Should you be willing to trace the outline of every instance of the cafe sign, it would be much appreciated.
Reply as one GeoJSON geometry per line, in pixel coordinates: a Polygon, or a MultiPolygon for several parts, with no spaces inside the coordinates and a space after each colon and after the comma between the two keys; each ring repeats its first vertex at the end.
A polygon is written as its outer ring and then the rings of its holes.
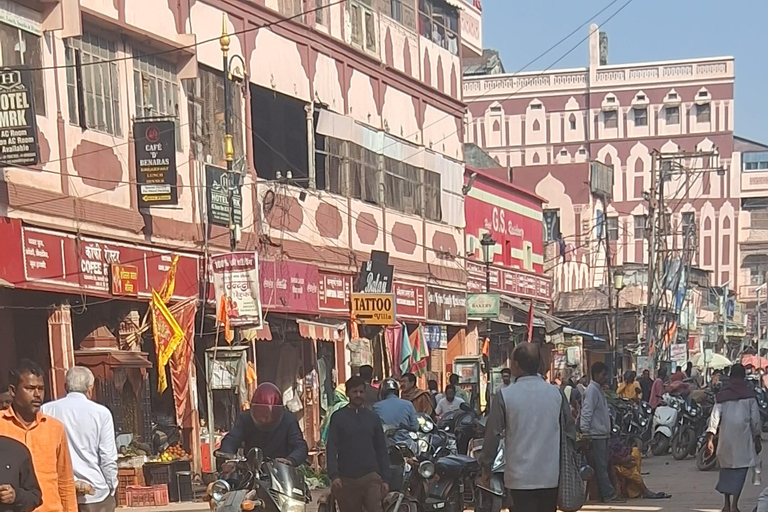
{"type": "Polygon", "coordinates": [[[360,323],[366,325],[378,325],[383,326],[395,324],[395,299],[393,294],[384,294],[352,293],[352,317],[360,323]]]}
{"type": "Polygon", "coordinates": [[[499,294],[493,293],[471,293],[467,295],[467,316],[473,318],[491,319],[499,317],[500,305],[500,298],[499,294]]]}
{"type": "Polygon", "coordinates": [[[0,166],[14,165],[29,166],[39,164],[39,151],[32,78],[31,72],[25,68],[5,68],[0,70],[0,166]]]}
{"type": "Polygon", "coordinates": [[[177,205],[178,201],[176,158],[176,131],[175,122],[168,120],[136,121],[134,125],[135,148],[139,209],[145,209],[151,207],[177,205]]]}

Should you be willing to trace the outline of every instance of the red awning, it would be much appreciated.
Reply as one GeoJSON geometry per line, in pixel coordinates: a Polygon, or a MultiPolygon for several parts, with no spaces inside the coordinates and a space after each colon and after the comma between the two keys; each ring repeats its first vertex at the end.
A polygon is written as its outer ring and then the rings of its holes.
{"type": "Polygon", "coordinates": [[[345,337],[346,323],[334,324],[328,324],[319,322],[315,322],[297,319],[297,322],[301,336],[309,339],[336,342],[344,341],[345,337]]]}
{"type": "Polygon", "coordinates": [[[242,334],[244,338],[250,341],[256,340],[269,341],[273,339],[270,326],[268,322],[263,322],[262,326],[258,328],[247,329],[243,329],[242,334]]]}

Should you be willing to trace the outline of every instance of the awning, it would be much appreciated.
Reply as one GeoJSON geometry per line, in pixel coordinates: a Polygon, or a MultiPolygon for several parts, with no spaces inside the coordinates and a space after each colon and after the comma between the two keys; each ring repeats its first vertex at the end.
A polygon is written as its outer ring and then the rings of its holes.
{"type": "Polygon", "coordinates": [[[344,341],[345,337],[346,323],[331,324],[320,322],[297,319],[296,321],[298,325],[300,335],[305,338],[316,340],[329,341],[331,342],[344,341]]]}
{"type": "MultiPolygon", "coordinates": [[[[534,309],[534,326],[544,326],[546,334],[554,331],[569,324],[569,322],[543,312],[535,308],[534,309]]],[[[523,312],[528,313],[530,309],[530,301],[525,301],[509,296],[501,295],[500,298],[501,302],[506,305],[514,308],[523,312]]]]}
{"type": "Polygon", "coordinates": [[[594,334],[588,332],[570,328],[568,327],[563,327],[563,333],[587,337],[591,338],[595,341],[600,342],[606,342],[606,340],[594,334]]]}
{"type": "Polygon", "coordinates": [[[268,322],[263,322],[262,326],[258,328],[245,328],[241,330],[242,337],[249,341],[259,340],[266,341],[271,341],[273,339],[270,326],[268,322]]]}

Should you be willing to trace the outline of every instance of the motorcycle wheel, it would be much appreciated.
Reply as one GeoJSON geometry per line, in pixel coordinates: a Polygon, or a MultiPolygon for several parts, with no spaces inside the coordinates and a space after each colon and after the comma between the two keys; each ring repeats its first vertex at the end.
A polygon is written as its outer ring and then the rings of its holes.
{"type": "Polygon", "coordinates": [[[705,444],[699,448],[696,454],[696,465],[698,470],[703,471],[711,471],[716,467],[717,463],[717,458],[714,453],[707,457],[706,452],[707,451],[706,444],[705,444]]]}
{"type": "Polygon", "coordinates": [[[385,512],[417,512],[417,508],[415,503],[404,500],[401,504],[398,511],[395,507],[395,503],[392,503],[389,507],[385,509],[385,512]]]}
{"type": "Polygon", "coordinates": [[[654,436],[651,442],[651,451],[654,456],[658,456],[665,455],[669,450],[670,440],[666,436],[659,432],[657,432],[654,436]]]}
{"type": "Polygon", "coordinates": [[[672,455],[675,460],[684,460],[688,455],[691,448],[691,443],[696,443],[695,432],[691,427],[686,427],[677,433],[672,442],[672,455]]]}
{"type": "Polygon", "coordinates": [[[476,508],[476,512],[500,512],[502,509],[502,497],[495,495],[481,489],[480,494],[480,502],[476,508]]]}

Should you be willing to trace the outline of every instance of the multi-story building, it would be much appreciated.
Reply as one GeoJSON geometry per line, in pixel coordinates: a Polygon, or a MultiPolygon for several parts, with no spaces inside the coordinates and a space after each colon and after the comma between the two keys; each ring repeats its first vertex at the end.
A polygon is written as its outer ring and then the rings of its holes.
{"type": "MultiPolygon", "coordinates": [[[[205,255],[228,250],[229,229],[208,223],[207,166],[225,164],[224,73],[232,77],[233,168],[242,172],[242,215],[238,249],[258,252],[262,261],[262,301],[268,324],[251,336],[273,339],[281,343],[253,343],[258,380],[274,380],[291,397],[311,440],[316,438],[320,400],[332,389],[332,380],[349,376],[349,295],[355,275],[372,250],[389,252],[400,321],[438,326],[448,339],[463,336],[466,277],[464,266],[463,147],[460,50],[481,49],[480,9],[446,0],[320,0],[200,1],[184,3],[151,1],[59,0],[18,3],[1,0],[2,66],[28,65],[33,76],[39,164],[29,167],[4,167],[1,197],[5,245],[0,266],[4,361],[0,362],[0,374],[17,358],[32,357],[52,370],[53,396],[61,391],[61,376],[86,338],[111,335],[142,315],[151,289],[160,286],[174,254],[181,256],[176,276],[176,298],[195,297],[207,286],[205,255]],[[132,120],[161,117],[175,122],[177,205],[139,209],[146,198],[138,193],[132,120]],[[110,263],[135,264],[139,289],[129,297],[115,295],[110,263]],[[227,45],[230,69],[223,70],[222,45],[227,45]]],[[[215,329],[209,321],[198,335],[198,348],[212,345],[215,329]]],[[[383,335],[374,338],[375,360],[381,362],[383,335]]],[[[154,357],[151,341],[142,347],[154,357]]]]}

